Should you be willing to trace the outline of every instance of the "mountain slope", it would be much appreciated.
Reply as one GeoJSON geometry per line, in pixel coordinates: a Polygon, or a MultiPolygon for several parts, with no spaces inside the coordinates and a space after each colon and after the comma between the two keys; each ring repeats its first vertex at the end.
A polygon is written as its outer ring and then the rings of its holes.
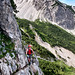
{"type": "MultiPolygon", "coordinates": [[[[36,53],[40,59],[39,58],[40,63],[39,63],[41,68],[44,73],[48,75],[50,74],[54,75],[52,74],[56,75],[60,74],[61,75],[74,75],[75,71],[74,68],[72,68],[75,67],[75,59],[74,61],[75,54],[72,52],[64,48],[59,46],[58,44],[58,47],[55,43],[57,42],[55,40],[53,44],[55,45],[52,47],[50,46],[52,43],[53,42],[52,37],[50,38],[49,39],[46,33],[46,36],[45,33],[46,32],[48,33],[48,29],[46,30],[42,27],[39,27],[43,25],[44,26],[48,26],[46,21],[46,24],[45,22],[41,22],[38,20],[34,22],[29,21],[24,19],[17,19],[17,21],[21,30],[22,34],[22,40],[24,45],[29,43],[33,45],[33,51],[34,49],[36,53]],[[42,33],[41,36],[37,34],[37,30],[35,33],[36,28],[38,31],[38,33],[42,33]],[[51,42],[49,46],[49,42],[48,40],[51,40],[51,42]],[[62,62],[65,62],[67,65],[66,65],[62,62]],[[61,60],[63,61],[58,61],[58,59],[61,60]],[[47,42],[46,43],[46,39],[47,37],[48,39],[47,38],[47,42]],[[73,67],[68,67],[70,66],[74,66],[73,67]],[[45,35],[46,37],[45,39],[45,35]],[[24,42],[25,40],[25,44],[24,42]],[[56,55],[56,59],[55,57],[56,55]],[[67,66],[68,64],[69,66],[67,66]],[[43,29],[45,30],[42,30],[43,29]]],[[[62,35],[63,34],[67,35],[69,37],[65,38],[64,36],[62,40],[65,39],[66,43],[65,41],[63,45],[63,46],[67,45],[68,41],[66,39],[67,39],[70,38],[71,42],[74,42],[74,39],[72,38],[75,38],[74,36],[68,33],[62,29],[54,25],[52,25],[49,23],[48,22],[49,26],[52,26],[54,28],[55,32],[50,32],[50,34],[52,34],[56,32],[57,29],[58,30],[59,30],[62,31],[62,33],[62,34],[61,34],[58,33],[60,32],[58,31],[57,30],[57,34],[55,35],[56,39],[57,37],[56,35],[58,34],[60,35],[59,37],[58,35],[59,39],[60,37],[61,36],[62,38],[62,35]],[[70,37],[71,36],[73,37],[70,37]]],[[[52,30],[54,29],[49,29],[52,30]]],[[[59,40],[58,43],[59,45],[59,40]]],[[[73,46],[73,43],[72,44],[73,46]]]]}
{"type": "Polygon", "coordinates": [[[73,30],[74,28],[75,21],[74,20],[74,16],[75,12],[72,8],[71,6],[67,5],[62,3],[57,0],[19,0],[21,1],[14,0],[14,2],[15,2],[17,6],[17,10],[19,10],[19,13],[18,11],[17,15],[19,18],[23,18],[33,21],[39,18],[40,20],[47,21],[51,22],[56,23],[60,26],[61,26],[66,29],[73,30]]]}
{"type": "Polygon", "coordinates": [[[48,54],[47,52],[44,56],[44,52],[42,48],[39,48],[38,45],[35,44],[39,43],[38,44],[45,48],[55,55],[57,57],[55,58],[61,59],[67,64],[71,66],[75,67],[75,62],[74,64],[75,60],[73,59],[75,56],[74,52],[75,54],[75,45],[74,47],[75,43],[75,37],[72,35],[68,33],[62,29],[56,26],[57,25],[52,25],[51,23],[47,22],[41,22],[38,20],[37,20],[34,22],[29,21],[27,20],[21,19],[17,19],[19,25],[22,31],[22,28],[24,32],[25,33],[21,32],[23,33],[23,40],[26,40],[27,43],[31,43],[33,45],[35,46],[33,47],[37,47],[38,48],[35,48],[33,49],[43,57],[45,58],[49,56],[47,56],[48,54]],[[32,25],[34,30],[38,33],[35,34],[33,30],[31,32],[32,26],[30,30],[29,26],[32,25]],[[28,39],[28,36],[30,38],[31,36],[31,39],[28,39]],[[34,42],[35,40],[37,43],[32,43],[34,42]],[[30,36],[30,37],[27,35],[28,33],[30,36]],[[38,35],[39,33],[39,37],[38,35]]]}
{"type": "Polygon", "coordinates": [[[75,73],[75,68],[71,67],[68,66],[61,61],[58,61],[52,62],[39,59],[40,65],[41,68],[45,75],[74,75],[75,73]]]}

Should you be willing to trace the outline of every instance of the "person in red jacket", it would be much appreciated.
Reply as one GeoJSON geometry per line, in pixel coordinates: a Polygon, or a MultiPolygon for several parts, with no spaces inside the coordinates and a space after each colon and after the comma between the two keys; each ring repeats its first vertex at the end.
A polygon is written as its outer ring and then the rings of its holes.
{"type": "Polygon", "coordinates": [[[31,62],[32,53],[33,55],[34,53],[34,52],[31,47],[33,46],[29,45],[28,44],[28,49],[26,49],[26,55],[30,66],[31,62]]]}

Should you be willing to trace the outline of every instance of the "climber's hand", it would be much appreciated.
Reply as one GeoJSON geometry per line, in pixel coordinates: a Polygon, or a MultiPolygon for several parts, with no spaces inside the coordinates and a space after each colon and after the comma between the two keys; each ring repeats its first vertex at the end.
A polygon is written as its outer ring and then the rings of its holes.
{"type": "Polygon", "coordinates": [[[32,56],[34,57],[34,53],[32,56]]]}

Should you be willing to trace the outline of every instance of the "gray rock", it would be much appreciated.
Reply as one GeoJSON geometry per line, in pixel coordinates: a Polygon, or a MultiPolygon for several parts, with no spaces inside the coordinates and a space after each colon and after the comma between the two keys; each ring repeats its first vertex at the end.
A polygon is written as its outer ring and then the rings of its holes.
{"type": "Polygon", "coordinates": [[[43,75],[43,73],[39,67],[34,63],[34,64],[30,66],[30,69],[33,75],[34,75],[34,73],[38,72],[38,75],[43,75]]]}
{"type": "Polygon", "coordinates": [[[8,52],[6,55],[6,58],[9,58],[10,54],[8,52]]]}
{"type": "Polygon", "coordinates": [[[1,44],[0,47],[1,48],[2,48],[1,44]]]}
{"type": "Polygon", "coordinates": [[[0,69],[2,73],[2,75],[10,75],[7,64],[3,63],[0,64],[0,69]]]}
{"type": "Polygon", "coordinates": [[[72,6],[72,7],[75,12],[75,6],[72,6]]]}
{"type": "Polygon", "coordinates": [[[2,55],[2,52],[0,50],[0,55],[2,55]]]}
{"type": "Polygon", "coordinates": [[[14,53],[10,53],[14,56],[11,58],[15,58],[15,54],[14,53]]]}
{"type": "MultiPolygon", "coordinates": [[[[27,58],[25,55],[24,50],[22,48],[21,37],[21,33],[19,29],[19,27],[14,17],[13,10],[10,3],[10,0],[0,0],[0,33],[1,31],[5,33],[3,34],[5,34],[11,38],[11,41],[15,43],[15,51],[17,52],[16,55],[16,59],[15,57],[14,59],[15,55],[12,51],[13,57],[10,56],[10,53],[7,53],[6,56],[1,59],[0,66],[1,74],[4,75],[10,75],[17,71],[16,75],[30,75],[29,69],[30,70],[28,66],[26,67],[25,67],[27,64],[28,63],[27,58]]],[[[6,52],[5,48],[4,50],[3,48],[3,52],[6,52]]],[[[5,46],[4,43],[1,45],[5,46]]]]}
{"type": "MultiPolygon", "coordinates": [[[[39,18],[40,20],[47,21],[54,23],[56,23],[60,26],[66,29],[69,29],[70,30],[75,28],[74,24],[75,24],[74,14],[75,14],[67,5],[62,3],[57,0],[27,0],[29,1],[19,0],[21,1],[14,0],[17,6],[17,10],[19,10],[19,11],[16,15],[18,16],[16,17],[22,18],[29,19],[27,20],[33,21],[39,18]]],[[[72,8],[75,10],[75,7],[72,8]]]]}
{"type": "Polygon", "coordinates": [[[17,69],[17,64],[16,66],[15,62],[12,62],[12,70],[14,73],[17,69]]]}
{"type": "Polygon", "coordinates": [[[5,48],[5,43],[2,42],[2,46],[4,46],[5,48]]]}
{"type": "Polygon", "coordinates": [[[3,53],[6,53],[6,50],[3,50],[3,53]]]}

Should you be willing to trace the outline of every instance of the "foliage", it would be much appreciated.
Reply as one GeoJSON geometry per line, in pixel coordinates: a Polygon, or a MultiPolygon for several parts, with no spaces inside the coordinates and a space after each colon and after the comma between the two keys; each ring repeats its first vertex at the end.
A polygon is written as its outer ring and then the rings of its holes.
{"type": "Polygon", "coordinates": [[[18,11],[16,9],[17,7],[15,3],[14,4],[14,0],[10,0],[11,5],[15,13],[16,12],[17,14],[18,11]]]}
{"type": "Polygon", "coordinates": [[[35,40],[35,36],[34,38],[35,35],[31,29],[29,28],[29,24],[31,24],[31,22],[23,19],[17,19],[20,29],[24,29],[22,30],[24,31],[21,30],[22,36],[22,40],[26,42],[25,46],[27,44],[32,44],[33,46],[33,50],[43,58],[47,58],[45,59],[50,58],[52,57],[55,58],[55,56],[43,47],[41,47],[35,40]]]}
{"type": "Polygon", "coordinates": [[[15,53],[14,48],[14,44],[8,36],[6,35],[1,31],[0,32],[0,58],[4,57],[7,53],[10,53],[10,56],[13,57],[12,52],[15,53]]]}
{"type": "Polygon", "coordinates": [[[34,75],[38,75],[38,70],[35,74],[34,72],[34,75]]]}
{"type": "Polygon", "coordinates": [[[68,66],[61,61],[58,61],[52,62],[39,59],[39,65],[42,70],[44,73],[44,75],[74,75],[75,73],[75,68],[71,67],[68,66]]]}

